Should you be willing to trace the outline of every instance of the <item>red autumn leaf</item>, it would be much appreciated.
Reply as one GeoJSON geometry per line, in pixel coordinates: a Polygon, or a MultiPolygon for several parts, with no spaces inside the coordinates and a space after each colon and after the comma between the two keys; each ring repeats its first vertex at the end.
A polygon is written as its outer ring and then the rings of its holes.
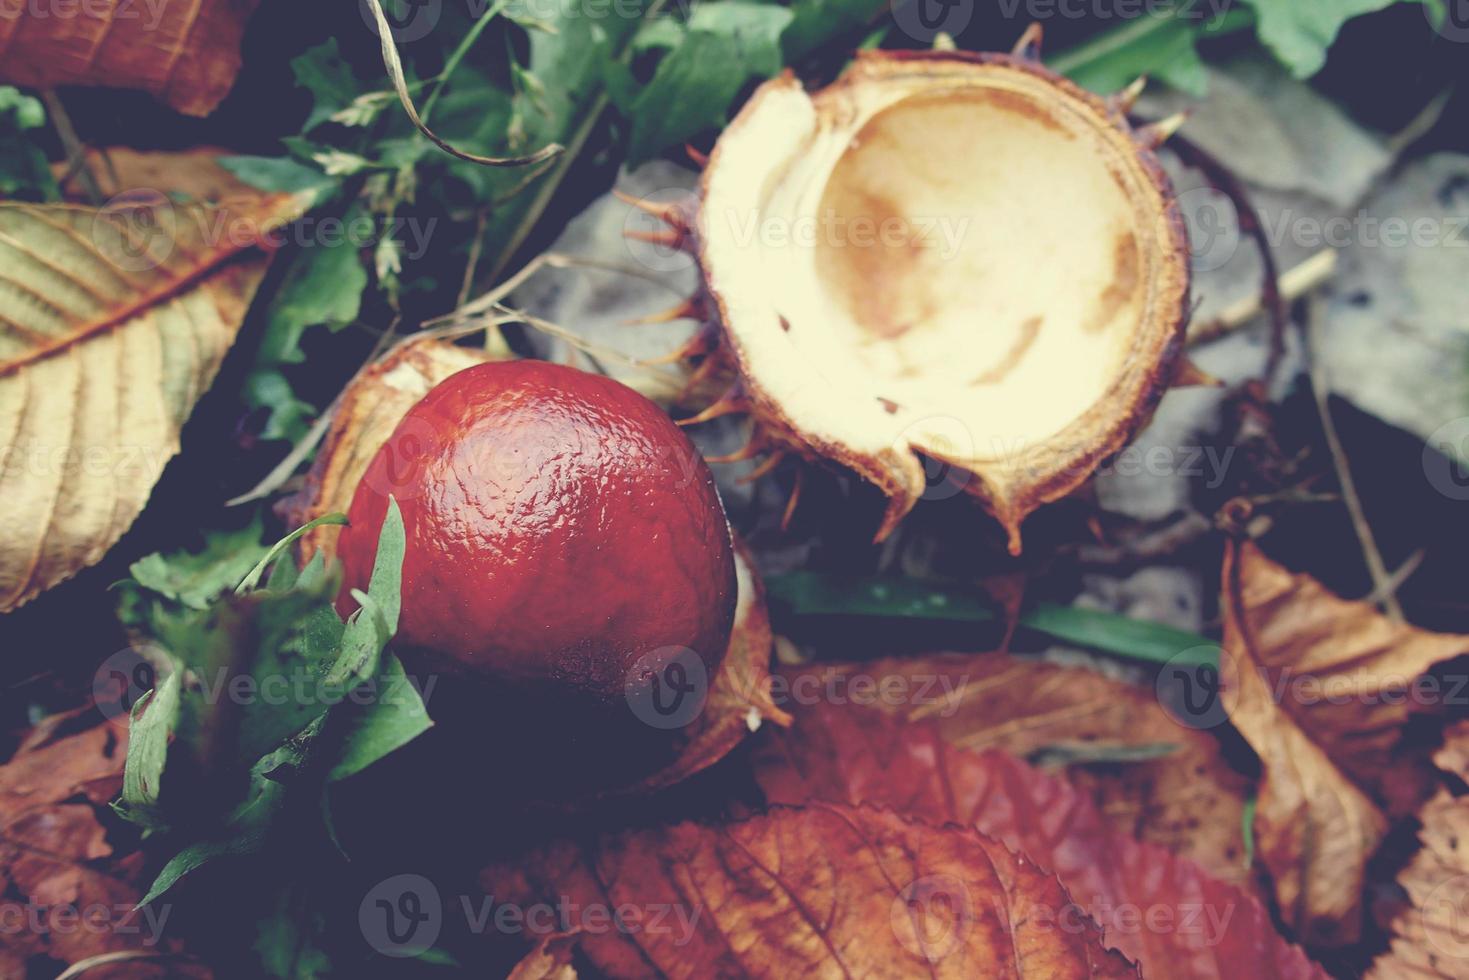
{"type": "Polygon", "coordinates": [[[777,671],[778,703],[812,701],[809,695],[871,705],[910,722],[932,720],[951,744],[977,751],[996,748],[1020,758],[1047,755],[1080,760],[1133,759],[1125,765],[1073,765],[1067,778],[1094,801],[1112,828],[1195,861],[1213,877],[1251,891],[1258,885],[1246,861],[1242,827],[1251,780],[1231,767],[1212,733],[1180,724],[1164,709],[1154,691],[1103,676],[1095,671],[1016,659],[1003,654],[937,655],[854,664],[824,664],[819,667],[777,671]],[[901,694],[895,698],[884,696],[877,684],[878,678],[901,694]]]}
{"type": "Polygon", "coordinates": [[[94,0],[73,6],[68,17],[59,6],[37,10],[27,5],[13,5],[0,18],[0,81],[42,89],[62,85],[86,85],[145,90],[183,114],[206,117],[227,95],[241,66],[240,45],[246,23],[259,0],[196,0],[151,4],[127,0],[94,0]]]}
{"type": "Polygon", "coordinates": [[[1261,978],[1325,977],[1319,969],[1275,931],[1266,909],[1251,894],[1212,878],[1192,862],[1112,829],[1087,797],[1068,784],[997,750],[975,752],[953,746],[932,722],[900,722],[887,713],[859,707],[817,704],[800,708],[790,732],[771,731],[760,740],[753,760],[755,775],[771,804],[799,804],[813,799],[889,806],[930,823],[954,822],[971,825],[1057,875],[1066,890],[1100,922],[1107,944],[1138,963],[1144,976],[1217,980],[1244,971],[1261,978]]]}
{"type": "Polygon", "coordinates": [[[689,823],[606,836],[589,845],[562,843],[485,870],[480,882],[496,903],[526,910],[525,924],[534,928],[536,910],[561,909],[572,920],[554,927],[581,933],[580,950],[598,970],[613,978],[782,978],[794,976],[1008,978],[1136,977],[1122,956],[1104,949],[1094,923],[1073,904],[1056,879],[970,828],[928,826],[876,808],[818,805],[802,809],[783,808],[718,827],[689,823]]]}
{"type": "Polygon", "coordinates": [[[25,976],[32,965],[76,964],[103,956],[135,957],[87,968],[88,978],[208,977],[208,970],[182,956],[176,944],[158,935],[161,909],[134,910],[147,884],[140,853],[117,853],[103,820],[109,802],[120,792],[126,749],[126,730],[106,723],[75,730],[100,716],[87,709],[43,721],[0,769],[0,893],[5,896],[4,944],[0,946],[0,976],[25,976]]]}

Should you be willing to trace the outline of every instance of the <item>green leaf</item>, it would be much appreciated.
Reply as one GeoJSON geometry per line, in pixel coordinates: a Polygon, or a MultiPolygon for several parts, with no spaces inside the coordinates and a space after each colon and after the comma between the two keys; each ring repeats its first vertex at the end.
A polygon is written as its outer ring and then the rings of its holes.
{"type": "Polygon", "coordinates": [[[45,127],[46,115],[42,102],[11,86],[0,86],[0,193],[8,197],[23,197],[41,200],[56,200],[61,193],[52,174],[44,149],[24,134],[45,127]]]}
{"type": "MultiPolygon", "coordinates": [[[[633,123],[628,152],[629,164],[635,164],[706,129],[723,124],[730,105],[751,77],[766,77],[779,71],[782,63],[779,39],[792,20],[792,11],[778,6],[731,0],[696,6],[686,34],[660,61],[652,79],[630,104],[633,123]]],[[[655,34],[655,44],[667,44],[666,31],[655,34]]]]}
{"type": "Polygon", "coordinates": [[[657,50],[670,51],[681,43],[687,32],[686,27],[677,20],[667,17],[661,17],[647,21],[632,40],[632,49],[635,55],[657,50]]]}
{"type": "Polygon", "coordinates": [[[313,97],[313,108],[303,127],[302,132],[310,131],[353,102],[364,88],[354,75],[351,68],[341,56],[337,40],[334,36],[322,44],[309,49],[292,60],[291,67],[297,85],[310,91],[313,97]]]}
{"type": "Polygon", "coordinates": [[[846,34],[864,33],[877,18],[889,8],[889,0],[795,0],[790,7],[794,18],[782,35],[781,42],[786,62],[793,62],[808,55],[827,41],[846,34]]]}
{"type": "Polygon", "coordinates": [[[32,130],[44,127],[46,120],[46,113],[43,105],[39,99],[25,94],[13,86],[0,86],[0,113],[8,114],[9,120],[18,130],[32,130]]]}
{"type": "Polygon", "coordinates": [[[217,859],[250,855],[261,851],[287,792],[282,784],[270,778],[269,774],[283,766],[301,764],[303,753],[296,743],[288,743],[275,752],[263,757],[252,770],[251,791],[249,796],[231,816],[221,834],[186,846],[165,864],[145,895],[136,905],[142,906],[157,900],[188,874],[217,859]]]}
{"type": "Polygon", "coordinates": [[[1104,94],[1116,92],[1144,75],[1160,80],[1190,95],[1202,98],[1207,88],[1206,67],[1196,48],[1199,37],[1199,24],[1193,20],[1175,17],[1143,16],[1053,59],[1050,65],[1089,90],[1104,94]]]}
{"type": "Polygon", "coordinates": [[[321,902],[313,899],[300,883],[293,883],[281,890],[274,909],[258,921],[254,947],[260,958],[260,965],[267,975],[285,980],[315,980],[342,975],[342,971],[333,972],[331,958],[323,948],[326,938],[327,926],[321,902]]]}
{"type": "Polygon", "coordinates": [[[313,168],[288,157],[269,157],[238,155],[219,158],[218,164],[242,181],[261,190],[291,194],[309,192],[314,195],[316,203],[320,203],[339,187],[340,181],[326,175],[318,168],[313,168]]]}
{"type": "MultiPolygon", "coordinates": [[[[298,250],[293,257],[291,266],[271,307],[259,358],[265,365],[302,363],[306,358],[299,348],[300,339],[307,328],[323,323],[337,330],[356,319],[360,310],[362,294],[368,284],[368,273],[359,253],[364,242],[353,241],[350,235],[344,235],[327,244],[316,241],[298,250]]],[[[363,209],[353,206],[342,219],[344,228],[363,227],[370,220],[363,209]]]]}
{"type": "Polygon", "coordinates": [[[628,149],[628,165],[633,166],[644,161],[665,148],[686,140],[704,129],[721,125],[726,120],[726,110],[748,77],[748,73],[739,60],[737,42],[729,37],[701,31],[689,33],[685,40],[659,63],[653,78],[632,103],[633,124],[628,149]]]}
{"type": "Polygon", "coordinates": [[[348,522],[347,515],[339,513],[331,513],[317,518],[301,526],[277,542],[241,580],[235,590],[236,594],[241,594],[256,588],[266,569],[282,555],[293,543],[316,527],[325,526],[345,526],[348,522]]]}
{"type": "MultiPolygon", "coordinates": [[[[968,622],[988,622],[998,619],[989,601],[982,593],[956,585],[920,582],[904,578],[872,577],[852,579],[807,572],[794,572],[768,578],[766,585],[770,598],[786,603],[797,615],[844,615],[968,622]]],[[[1217,648],[1202,636],[1166,626],[1099,611],[1041,603],[1020,615],[1019,625],[1064,641],[1131,659],[1162,663],[1217,663],[1217,648]],[[1176,659],[1188,653],[1189,660],[1176,659]]]]}
{"type": "Polygon", "coordinates": [[[206,533],[206,546],[199,552],[180,551],[169,554],[153,553],[130,565],[131,578],[137,585],[190,609],[203,610],[219,595],[232,589],[266,551],[261,541],[262,524],[258,513],[249,525],[237,531],[219,531],[206,533]]]}
{"type": "Polygon", "coordinates": [[[295,588],[306,589],[320,588],[320,584],[325,578],[327,571],[324,552],[317,551],[312,558],[300,572],[295,584],[295,588]]]}
{"type": "Polygon", "coordinates": [[[779,39],[794,19],[793,11],[781,6],[744,0],[719,0],[695,6],[688,23],[691,32],[704,31],[734,40],[741,61],[752,74],[768,76],[778,73],[784,64],[779,39]]]}
{"type": "Polygon", "coordinates": [[[1205,637],[1161,624],[1132,619],[1124,616],[1076,607],[1041,604],[1020,616],[1020,625],[1070,643],[1129,658],[1157,663],[1188,663],[1209,664],[1217,668],[1217,647],[1205,637]]]}
{"type": "Polygon", "coordinates": [[[377,679],[376,696],[368,705],[344,705],[344,735],[341,749],[330,770],[329,779],[335,782],[352,776],[405,745],[433,726],[418,690],[409,679],[397,657],[387,654],[377,679]]]}
{"type": "Polygon", "coordinates": [[[264,409],[267,414],[260,431],[260,438],[267,441],[276,440],[299,441],[310,428],[311,420],[320,412],[315,406],[297,397],[291,383],[278,368],[256,368],[245,379],[242,394],[246,404],[253,409],[264,409]]]}
{"type": "Polygon", "coordinates": [[[404,525],[396,500],[391,497],[379,538],[367,594],[354,590],[353,595],[361,607],[347,621],[341,643],[341,654],[328,675],[329,683],[348,687],[367,680],[378,673],[381,655],[387,643],[397,631],[401,600],[401,574],[406,545],[404,525]]]}
{"type": "Polygon", "coordinates": [[[158,687],[139,698],[132,711],[120,809],[125,817],[146,827],[155,828],[162,824],[158,807],[171,733],[176,729],[179,721],[182,672],[175,663],[158,687]]]}
{"type": "Polygon", "coordinates": [[[1297,78],[1309,77],[1319,71],[1325,63],[1328,51],[1345,22],[1363,14],[1383,9],[1403,0],[1243,0],[1258,16],[1258,32],[1260,39],[1297,78]]]}
{"type": "Polygon", "coordinates": [[[254,371],[246,381],[244,395],[249,407],[268,411],[261,438],[297,440],[306,433],[307,421],[316,409],[297,397],[279,367],[306,361],[299,343],[308,329],[322,324],[336,331],[358,318],[363,294],[370,280],[361,252],[361,230],[374,227],[373,220],[361,206],[353,205],[340,220],[345,233],[324,241],[322,236],[293,251],[289,270],[271,304],[254,371]]]}
{"type": "Polygon", "coordinates": [[[159,638],[165,648],[186,662],[198,682],[183,699],[176,751],[194,755],[199,769],[227,783],[228,772],[243,772],[342,700],[346,691],[326,680],[326,674],[339,655],[344,629],[332,606],[334,583],[323,579],[313,590],[297,588],[287,592],[258,591],[228,596],[203,613],[165,625],[159,638]]]}

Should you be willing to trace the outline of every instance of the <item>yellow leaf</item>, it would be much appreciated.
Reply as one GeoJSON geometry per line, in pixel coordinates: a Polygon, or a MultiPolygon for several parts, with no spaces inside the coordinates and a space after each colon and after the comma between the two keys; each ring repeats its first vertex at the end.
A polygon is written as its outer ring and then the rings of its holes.
{"type": "Polygon", "coordinates": [[[137,518],[167,461],[178,451],[179,433],[191,410],[212,381],[237,332],[270,260],[268,233],[299,213],[300,200],[286,195],[254,195],[219,204],[177,205],[154,191],[117,197],[107,209],[0,202],[0,497],[6,516],[0,527],[0,612],[8,611],[99,560],[137,518]]]}

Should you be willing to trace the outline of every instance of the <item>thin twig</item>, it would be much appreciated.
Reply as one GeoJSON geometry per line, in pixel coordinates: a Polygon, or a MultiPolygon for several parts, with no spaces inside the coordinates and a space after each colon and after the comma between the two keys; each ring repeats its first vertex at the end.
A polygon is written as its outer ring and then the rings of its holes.
{"type": "Polygon", "coordinates": [[[1430,101],[1403,129],[1389,137],[1387,141],[1387,149],[1395,156],[1401,154],[1435,128],[1441,119],[1455,92],[1455,86],[1451,85],[1430,101]]]}
{"type": "Polygon", "coordinates": [[[67,175],[79,177],[90,200],[95,205],[100,205],[104,199],[101,187],[87,160],[87,149],[80,139],[60,98],[53,88],[41,89],[41,97],[61,143],[67,155],[67,175]]]}
{"type": "Polygon", "coordinates": [[[638,278],[663,287],[676,296],[682,292],[664,280],[641,268],[555,252],[545,252],[528,261],[520,270],[481,296],[450,313],[425,321],[425,326],[461,321],[481,315],[490,310],[544,268],[583,268],[617,273],[638,278]]]}
{"type": "Polygon", "coordinates": [[[496,303],[495,310],[503,316],[525,324],[562,341],[584,354],[593,355],[631,367],[646,371],[672,385],[682,387],[682,377],[661,369],[659,365],[636,358],[615,348],[589,341],[566,328],[540,317],[496,303]]]}
{"type": "Polygon", "coordinates": [[[89,957],[73,964],[57,976],[54,980],[71,980],[94,968],[121,962],[147,959],[150,960],[200,962],[196,957],[181,953],[170,953],[151,950],[121,950],[89,957]]]}
{"type": "Polygon", "coordinates": [[[1315,297],[1308,304],[1305,338],[1312,386],[1317,411],[1347,509],[1374,587],[1373,592],[1378,604],[1390,619],[1401,623],[1405,618],[1394,593],[1395,588],[1379,551],[1356,489],[1349,462],[1332,418],[1329,405],[1330,388],[1324,365],[1320,356],[1321,300],[1315,297]]]}
{"type": "MultiPolygon", "coordinates": [[[[1280,288],[1283,299],[1289,304],[1313,292],[1334,275],[1338,264],[1338,253],[1333,249],[1324,249],[1280,275],[1280,288]]],[[[1211,343],[1250,323],[1264,311],[1261,295],[1257,293],[1228,306],[1213,320],[1194,324],[1190,327],[1187,340],[1190,346],[1200,346],[1211,343]]]]}
{"type": "Polygon", "coordinates": [[[502,11],[507,4],[507,0],[496,0],[467,31],[459,44],[446,60],[438,79],[438,84],[425,101],[422,117],[425,126],[429,120],[452,75],[486,28],[502,11]]]}
{"type": "Polygon", "coordinates": [[[488,209],[480,208],[477,213],[476,224],[463,279],[456,303],[456,308],[462,308],[468,301],[483,250],[483,239],[488,223],[488,209]]]}
{"type": "MultiPolygon", "coordinates": [[[[1395,595],[1406,581],[1420,568],[1427,555],[1427,548],[1419,548],[1392,573],[1387,584],[1389,588],[1388,594],[1395,595]]],[[[1362,600],[1377,603],[1385,596],[1375,589],[1362,600]]]]}
{"type": "Polygon", "coordinates": [[[1190,511],[1166,524],[1146,529],[1119,544],[1107,545],[1083,545],[1078,549],[1077,560],[1082,566],[1091,568],[1130,569],[1152,564],[1178,563],[1180,555],[1210,535],[1215,529],[1213,521],[1195,511],[1190,511]]]}

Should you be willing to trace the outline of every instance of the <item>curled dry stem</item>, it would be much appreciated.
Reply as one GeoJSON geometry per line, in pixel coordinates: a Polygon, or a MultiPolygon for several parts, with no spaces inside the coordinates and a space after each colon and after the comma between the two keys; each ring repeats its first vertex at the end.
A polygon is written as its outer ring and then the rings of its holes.
{"type": "Polygon", "coordinates": [[[509,157],[485,157],[459,150],[430,130],[421,118],[412,100],[389,24],[380,0],[367,0],[377,26],[384,63],[400,102],[413,125],[419,132],[444,151],[460,159],[487,166],[500,167],[532,166],[555,157],[563,152],[564,147],[557,143],[551,143],[532,154],[509,157]]]}

